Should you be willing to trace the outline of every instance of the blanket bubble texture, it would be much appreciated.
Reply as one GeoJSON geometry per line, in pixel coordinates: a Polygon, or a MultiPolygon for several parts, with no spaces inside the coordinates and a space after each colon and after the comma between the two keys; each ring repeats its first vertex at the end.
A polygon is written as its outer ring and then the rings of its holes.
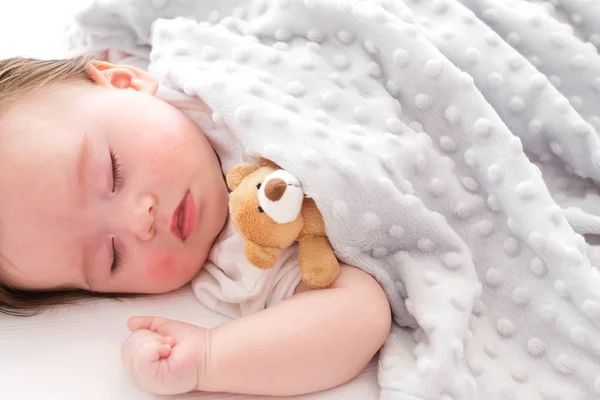
{"type": "Polygon", "coordinates": [[[593,0],[526,1],[522,0],[218,0],[102,0],[81,11],[72,30],[72,40],[96,49],[113,48],[137,55],[168,86],[201,99],[212,108],[214,122],[229,128],[249,155],[267,157],[299,177],[307,193],[315,199],[325,219],[331,241],[340,260],[366,270],[378,279],[389,297],[395,323],[380,356],[378,379],[383,400],[600,400],[600,68],[600,2],[593,0]]]}

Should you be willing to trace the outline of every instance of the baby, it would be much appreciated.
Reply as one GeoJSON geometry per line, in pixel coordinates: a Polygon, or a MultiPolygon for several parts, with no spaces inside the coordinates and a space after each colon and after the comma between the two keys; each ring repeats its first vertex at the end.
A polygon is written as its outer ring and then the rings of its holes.
{"type": "Polygon", "coordinates": [[[249,159],[224,131],[210,130],[210,111],[201,101],[194,102],[177,93],[158,90],[158,82],[145,71],[129,66],[79,58],[63,60],[8,59],[0,62],[0,310],[8,314],[55,302],[71,292],[152,294],[171,291],[193,281],[194,291],[202,303],[235,319],[212,330],[158,317],[142,316],[131,318],[127,324],[132,333],[121,349],[122,360],[135,381],[145,390],[159,394],[177,394],[195,390],[264,395],[289,396],[321,391],[341,384],[357,376],[382,345],[390,329],[390,310],[384,291],[371,276],[352,266],[342,265],[339,277],[329,289],[311,290],[302,284],[298,274],[296,248],[289,249],[273,270],[261,271],[244,261],[243,241],[227,221],[228,193],[223,176],[229,166],[249,159]]]}

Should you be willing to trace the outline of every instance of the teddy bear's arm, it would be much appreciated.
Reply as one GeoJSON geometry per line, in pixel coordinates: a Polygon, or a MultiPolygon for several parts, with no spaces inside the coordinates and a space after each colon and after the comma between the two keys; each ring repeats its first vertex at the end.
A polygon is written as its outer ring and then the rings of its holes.
{"type": "Polygon", "coordinates": [[[334,254],[333,250],[325,232],[325,225],[321,214],[313,200],[308,198],[303,201],[302,214],[304,221],[304,225],[301,233],[298,239],[299,245],[299,263],[304,283],[313,288],[324,288],[329,286],[337,277],[339,273],[339,263],[334,254]]]}
{"type": "Polygon", "coordinates": [[[300,237],[307,236],[326,236],[324,220],[313,199],[309,198],[305,198],[303,202],[302,209],[302,215],[304,222],[300,237]]]}
{"type": "Polygon", "coordinates": [[[299,240],[299,264],[301,271],[303,281],[308,286],[315,289],[329,287],[337,277],[339,273],[339,263],[333,252],[330,244],[327,238],[322,236],[312,236],[308,237],[304,237],[299,240]]]}

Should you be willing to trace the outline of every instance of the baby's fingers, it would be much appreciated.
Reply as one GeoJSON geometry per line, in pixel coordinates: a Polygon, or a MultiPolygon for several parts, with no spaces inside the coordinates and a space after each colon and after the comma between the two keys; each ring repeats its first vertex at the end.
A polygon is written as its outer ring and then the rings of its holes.
{"type": "MultiPolygon", "coordinates": [[[[131,364],[128,368],[133,378],[142,389],[157,394],[164,395],[184,393],[193,389],[197,375],[192,371],[193,379],[191,383],[182,380],[182,372],[180,368],[173,368],[173,355],[171,345],[163,343],[159,340],[153,341],[145,341],[137,348],[133,357],[131,364]]],[[[184,378],[188,377],[183,374],[184,378]]],[[[177,359],[175,363],[177,366],[177,359]]]]}
{"type": "Polygon", "coordinates": [[[168,358],[170,355],[172,350],[172,346],[168,344],[166,344],[160,343],[157,348],[157,351],[158,359],[168,358]]]}
{"type": "Polygon", "coordinates": [[[166,338],[172,338],[173,342],[171,343],[179,342],[187,337],[190,333],[199,329],[198,327],[181,321],[176,321],[161,317],[150,317],[147,316],[143,317],[133,317],[129,319],[128,324],[129,329],[133,332],[140,330],[146,330],[154,332],[166,338]]]}
{"type": "MultiPolygon", "coordinates": [[[[155,341],[153,342],[161,341],[162,337],[156,333],[146,330],[138,330],[131,334],[124,343],[121,348],[121,358],[124,363],[131,365],[134,356],[145,343],[155,341]]],[[[167,342],[162,344],[168,344],[167,342]]]]}
{"type": "Polygon", "coordinates": [[[133,357],[133,370],[135,374],[142,383],[154,380],[157,373],[160,367],[160,363],[165,361],[165,360],[171,353],[171,345],[163,344],[158,341],[147,341],[140,345],[133,357]]]}
{"type": "Polygon", "coordinates": [[[171,337],[167,336],[165,337],[161,337],[161,343],[168,345],[171,347],[173,347],[175,344],[175,340],[171,337]]]}
{"type": "Polygon", "coordinates": [[[128,320],[128,327],[131,332],[141,329],[146,329],[152,331],[157,332],[159,327],[170,321],[169,319],[164,318],[160,317],[144,316],[137,317],[133,317],[128,320]]]}

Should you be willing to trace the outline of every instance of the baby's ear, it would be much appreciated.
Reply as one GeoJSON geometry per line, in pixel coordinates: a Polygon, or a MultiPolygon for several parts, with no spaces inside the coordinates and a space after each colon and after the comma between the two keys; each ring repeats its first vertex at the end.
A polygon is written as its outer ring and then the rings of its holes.
{"type": "Polygon", "coordinates": [[[252,173],[258,169],[255,165],[248,163],[244,163],[231,168],[228,172],[226,176],[226,181],[228,186],[230,190],[235,190],[243,180],[247,176],[252,173]]]}
{"type": "Polygon", "coordinates": [[[91,80],[98,85],[120,89],[132,89],[154,95],[158,89],[158,83],[156,79],[148,73],[135,67],[123,65],[117,65],[104,61],[94,60],[87,65],[86,70],[91,80]]]}

